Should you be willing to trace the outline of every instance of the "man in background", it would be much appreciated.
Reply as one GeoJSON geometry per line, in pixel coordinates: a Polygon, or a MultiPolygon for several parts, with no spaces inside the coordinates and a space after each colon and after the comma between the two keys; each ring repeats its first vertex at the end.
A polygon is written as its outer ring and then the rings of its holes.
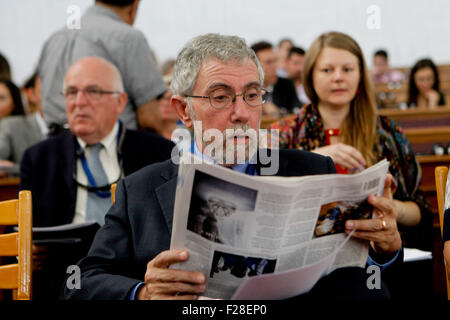
{"type": "Polygon", "coordinates": [[[372,78],[375,84],[386,84],[390,82],[396,82],[405,81],[405,76],[402,72],[395,70],[390,70],[388,59],[388,55],[387,51],[381,49],[374,53],[373,61],[373,65],[372,78]]]}
{"type": "Polygon", "coordinates": [[[90,7],[82,17],[79,29],[70,29],[66,27],[53,34],[45,44],[40,57],[38,68],[42,83],[42,94],[44,118],[48,124],[62,125],[66,123],[64,99],[61,94],[64,75],[70,66],[76,61],[85,56],[99,56],[113,62],[119,70],[123,78],[124,90],[129,97],[123,112],[120,117],[125,127],[132,129],[140,127],[154,127],[157,120],[157,104],[156,97],[164,93],[167,88],[153,60],[149,46],[143,34],[132,27],[137,14],[139,0],[96,0],[94,6],[90,7]]]}
{"type": "Polygon", "coordinates": [[[273,45],[265,41],[263,41],[253,44],[251,48],[255,51],[257,57],[261,64],[264,71],[264,86],[269,92],[267,101],[263,106],[263,115],[265,115],[277,117],[283,114],[292,113],[295,107],[300,107],[300,101],[298,100],[293,81],[289,79],[280,77],[277,74],[278,59],[277,54],[273,49],[273,45]]]}
{"type": "MultiPolygon", "coordinates": [[[[26,150],[21,163],[20,174],[22,190],[31,190],[33,197],[33,227],[49,227],[75,223],[95,222],[99,225],[104,225],[104,217],[111,204],[111,185],[126,176],[149,164],[169,159],[174,145],[171,141],[152,133],[127,129],[118,119],[127,102],[127,95],[124,91],[121,75],[117,68],[109,62],[99,57],[84,57],[70,67],[64,80],[63,95],[67,105],[66,112],[70,130],[44,140],[26,150]]],[[[33,247],[33,269],[37,271],[34,284],[36,298],[43,300],[57,299],[68,265],[74,264],[82,257],[86,255],[98,226],[78,231],[77,235],[64,237],[81,239],[73,243],[60,239],[53,244],[36,243],[33,247]]]]}
{"type": "Polygon", "coordinates": [[[288,75],[287,77],[293,81],[296,89],[297,96],[299,100],[301,105],[305,104],[310,103],[310,101],[305,92],[304,87],[302,83],[303,71],[303,63],[305,52],[302,48],[298,47],[292,47],[289,51],[287,58],[286,66],[288,75]]]}

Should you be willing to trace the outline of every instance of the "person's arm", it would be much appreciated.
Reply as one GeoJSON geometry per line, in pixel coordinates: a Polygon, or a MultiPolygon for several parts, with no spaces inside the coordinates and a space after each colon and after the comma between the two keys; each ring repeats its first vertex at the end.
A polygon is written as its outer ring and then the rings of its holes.
{"type": "Polygon", "coordinates": [[[143,280],[143,274],[139,277],[136,270],[140,270],[133,255],[130,231],[131,227],[127,215],[128,208],[127,203],[128,194],[124,183],[125,179],[122,179],[117,185],[114,204],[110,209],[105,217],[105,225],[98,230],[87,257],[83,258],[78,264],[81,270],[81,289],[69,289],[66,285],[64,288],[63,299],[90,300],[96,299],[107,300],[127,300],[134,286],[143,280]]]}
{"type": "Polygon", "coordinates": [[[158,101],[155,97],[155,99],[149,101],[138,107],[137,112],[137,119],[139,127],[143,129],[152,129],[158,132],[162,131],[161,125],[162,125],[159,112],[158,105],[158,101]]]}
{"type": "Polygon", "coordinates": [[[136,296],[138,300],[161,300],[166,299],[189,300],[198,299],[199,295],[206,290],[206,279],[204,274],[199,272],[195,272],[173,269],[167,269],[170,265],[188,260],[188,252],[184,250],[167,250],[162,252],[148,263],[145,275],[145,284],[138,289],[136,296]]]}
{"type": "Polygon", "coordinates": [[[11,140],[8,119],[4,119],[0,121],[0,159],[6,160],[10,158],[11,154],[11,140]]]}
{"type": "Polygon", "coordinates": [[[428,103],[428,107],[430,108],[434,108],[437,107],[439,102],[440,96],[438,92],[432,89],[430,89],[430,90],[426,92],[426,98],[428,103]]]}
{"type": "Polygon", "coordinates": [[[157,97],[163,94],[168,90],[167,86],[164,81],[151,54],[151,50],[145,37],[141,32],[136,31],[133,35],[129,35],[126,41],[126,51],[119,69],[122,70],[122,74],[124,85],[130,101],[136,107],[136,118],[138,123],[141,128],[151,128],[155,129],[160,123],[157,97]]]}
{"type": "Polygon", "coordinates": [[[338,164],[346,168],[353,170],[362,170],[366,164],[366,162],[361,153],[355,148],[349,145],[342,143],[338,143],[327,146],[325,146],[314,149],[312,152],[326,156],[328,156],[332,158],[335,164],[338,164]]]}
{"type": "Polygon", "coordinates": [[[444,249],[443,251],[445,263],[446,269],[447,274],[450,280],[450,240],[449,240],[444,243],[444,249]]]}
{"type": "Polygon", "coordinates": [[[420,165],[415,156],[414,151],[401,127],[394,120],[380,116],[380,124],[386,135],[384,144],[389,146],[382,152],[385,154],[391,154],[389,171],[393,174],[396,182],[394,193],[394,203],[396,206],[398,214],[397,220],[398,224],[406,227],[402,235],[404,243],[408,246],[425,250],[431,250],[432,244],[432,213],[430,209],[430,205],[423,191],[419,188],[421,177],[420,165]]]}
{"type": "MultiPolygon", "coordinates": [[[[133,210],[135,203],[130,203],[130,195],[127,190],[126,179],[122,179],[118,184],[115,196],[115,202],[105,217],[105,224],[97,233],[88,255],[78,263],[81,270],[81,289],[70,289],[66,286],[63,293],[63,299],[77,299],[126,300],[131,298],[134,292],[136,299],[180,299],[193,298],[204,291],[205,276],[201,273],[178,270],[168,269],[171,264],[187,260],[188,255],[186,251],[165,251],[158,254],[145,266],[138,259],[139,254],[134,248],[132,232],[137,232],[132,227],[128,210],[133,210]],[[144,280],[146,285],[137,287],[144,280]],[[201,277],[199,284],[195,282],[201,277]],[[194,293],[184,295],[179,293],[194,293]]],[[[150,233],[153,226],[148,226],[150,233]]],[[[148,250],[153,251],[149,246],[148,250]]]]}
{"type": "Polygon", "coordinates": [[[402,225],[409,227],[415,226],[419,224],[421,219],[421,212],[419,206],[415,202],[411,201],[407,201],[393,200],[398,212],[397,218],[397,222],[402,225]]]}

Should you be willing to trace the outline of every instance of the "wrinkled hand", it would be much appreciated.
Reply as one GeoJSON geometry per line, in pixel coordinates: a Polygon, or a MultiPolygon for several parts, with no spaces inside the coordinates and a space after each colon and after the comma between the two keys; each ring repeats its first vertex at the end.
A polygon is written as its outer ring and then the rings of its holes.
{"type": "Polygon", "coordinates": [[[363,170],[366,164],[366,162],[363,157],[361,153],[355,148],[349,145],[342,143],[338,143],[331,145],[327,146],[316,149],[313,152],[317,153],[322,155],[329,156],[333,159],[334,163],[346,168],[353,170],[363,170]]]}
{"type": "Polygon", "coordinates": [[[373,205],[376,218],[361,220],[348,220],[345,225],[347,234],[354,230],[355,230],[354,237],[371,241],[371,245],[376,253],[393,253],[400,249],[402,242],[397,226],[397,210],[392,198],[391,185],[392,177],[389,173],[386,177],[383,196],[379,197],[375,195],[371,195],[368,199],[369,203],[373,205]]]}
{"type": "Polygon", "coordinates": [[[188,258],[188,252],[184,250],[168,250],[160,253],[147,264],[147,270],[145,276],[145,285],[138,291],[137,298],[140,300],[153,300],[168,299],[189,300],[198,299],[199,294],[203,293],[206,288],[204,273],[172,269],[168,269],[169,266],[175,263],[186,261],[188,258]]]}

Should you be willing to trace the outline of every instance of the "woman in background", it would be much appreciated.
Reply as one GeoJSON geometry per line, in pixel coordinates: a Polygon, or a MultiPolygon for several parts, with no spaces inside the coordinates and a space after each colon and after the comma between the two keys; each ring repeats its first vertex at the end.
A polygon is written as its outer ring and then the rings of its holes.
{"type": "Polygon", "coordinates": [[[13,115],[25,115],[23,103],[22,101],[20,89],[12,82],[9,80],[4,79],[0,79],[0,119],[6,116],[13,115]]]}
{"type": "Polygon", "coordinates": [[[280,129],[279,148],[287,148],[302,149],[332,157],[338,173],[354,173],[369,167],[385,158],[390,162],[389,171],[394,179],[393,202],[398,211],[397,222],[402,233],[403,245],[417,248],[430,249],[432,245],[431,228],[431,213],[424,195],[418,188],[421,175],[420,168],[412,149],[405,135],[395,122],[386,117],[377,115],[375,97],[362,51],[356,41],[347,35],[336,32],[330,32],[322,35],[313,42],[304,59],[304,86],[311,103],[303,107],[298,114],[274,124],[271,129],[280,129]]]}
{"type": "Polygon", "coordinates": [[[439,86],[439,75],[436,67],[432,60],[428,59],[422,59],[417,62],[411,70],[409,81],[408,104],[411,107],[430,108],[434,108],[437,106],[443,106],[446,104],[445,97],[440,91],[439,86]]]}

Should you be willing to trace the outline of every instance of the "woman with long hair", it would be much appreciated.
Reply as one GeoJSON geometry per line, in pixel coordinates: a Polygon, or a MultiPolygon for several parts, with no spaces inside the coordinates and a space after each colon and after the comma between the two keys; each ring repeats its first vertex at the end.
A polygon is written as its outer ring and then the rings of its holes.
{"type": "Polygon", "coordinates": [[[391,119],[378,115],[375,100],[375,96],[363,54],[357,42],[349,36],[338,32],[331,32],[320,35],[313,43],[304,58],[304,86],[311,103],[305,106],[295,115],[273,124],[271,129],[280,129],[279,147],[301,149],[332,157],[338,173],[348,174],[363,170],[383,159],[387,159],[390,163],[389,170],[393,177],[394,185],[394,204],[397,210],[397,222],[400,230],[408,230],[403,235],[404,245],[430,249],[431,243],[431,214],[428,203],[423,194],[418,188],[421,174],[419,165],[415,158],[413,151],[404,133],[391,119]]]}
{"type": "Polygon", "coordinates": [[[418,107],[433,108],[437,106],[446,106],[445,96],[440,92],[439,75],[437,68],[431,59],[423,59],[416,62],[416,63],[411,70],[409,80],[408,102],[408,106],[413,107],[418,107]]]}

